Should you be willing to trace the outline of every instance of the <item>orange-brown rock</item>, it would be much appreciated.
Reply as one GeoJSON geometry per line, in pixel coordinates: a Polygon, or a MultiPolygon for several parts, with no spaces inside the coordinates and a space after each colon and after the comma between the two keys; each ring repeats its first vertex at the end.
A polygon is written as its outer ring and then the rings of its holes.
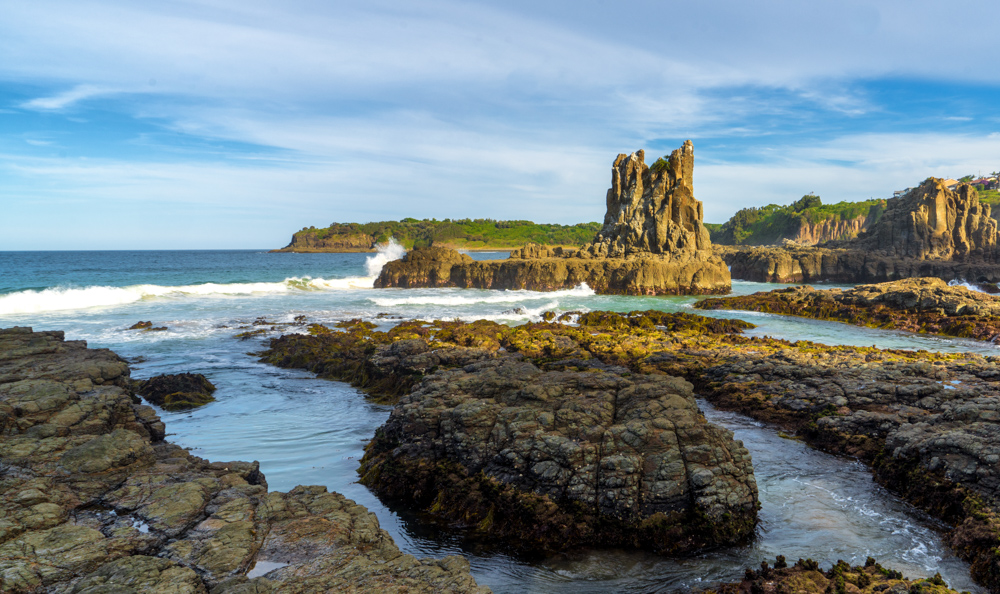
{"type": "Polygon", "coordinates": [[[989,206],[980,202],[976,189],[965,184],[955,191],[949,190],[940,179],[930,178],[919,187],[900,197],[889,200],[883,216],[854,240],[828,242],[819,247],[785,246],[735,248],[716,245],[715,251],[729,263],[733,278],[762,282],[810,282],[825,281],[859,283],[882,282],[919,276],[933,276],[947,280],[958,279],[994,283],[1000,280],[1000,252],[997,247],[998,227],[989,206]]]}
{"type": "Polygon", "coordinates": [[[725,262],[712,252],[708,231],[703,225],[703,207],[693,194],[693,145],[688,141],[667,158],[659,160],[650,167],[644,164],[644,151],[617,155],[612,171],[612,184],[607,193],[607,210],[604,226],[591,243],[578,250],[530,245],[512,252],[508,260],[473,262],[469,257],[441,248],[414,250],[401,260],[386,263],[374,287],[421,287],[450,286],[466,288],[552,290],[571,288],[585,283],[599,293],[643,295],[678,294],[721,294],[730,291],[730,274],[725,262]]]}

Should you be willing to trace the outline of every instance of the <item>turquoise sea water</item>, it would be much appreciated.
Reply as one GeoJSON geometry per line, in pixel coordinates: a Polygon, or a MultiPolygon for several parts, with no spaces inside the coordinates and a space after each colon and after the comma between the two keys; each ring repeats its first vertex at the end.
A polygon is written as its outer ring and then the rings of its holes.
{"type": "MultiPolygon", "coordinates": [[[[180,372],[202,372],[218,386],[217,402],[187,413],[162,413],[171,440],[210,460],[258,459],[272,489],[286,490],[298,484],[323,484],[350,497],[372,510],[404,551],[420,556],[460,553],[469,556],[476,579],[500,592],[679,592],[741,577],[744,570],[781,553],[790,559],[809,556],[828,565],[840,559],[860,564],[869,554],[913,577],[941,573],[952,587],[976,591],[965,564],[951,555],[941,542],[940,526],[872,483],[868,472],[860,465],[817,452],[747,418],[701,405],[709,419],[731,428],[751,451],[762,500],[761,525],[754,543],[675,561],[643,553],[618,551],[581,551],[541,561],[522,561],[495,550],[467,549],[457,535],[422,525],[404,510],[386,507],[355,480],[363,445],[387,417],[390,408],[371,404],[352,387],[257,363],[251,353],[264,347],[261,339],[241,341],[233,336],[258,317],[289,322],[298,314],[321,324],[358,317],[385,324],[378,314],[425,319],[489,319],[512,324],[532,320],[546,310],[689,310],[695,298],[598,296],[585,287],[550,293],[445,289],[371,289],[380,264],[402,253],[391,248],[380,254],[273,254],[262,251],[90,252],[0,252],[0,326],[25,325],[40,330],[65,330],[68,339],[86,339],[92,347],[107,347],[134,361],[133,377],[180,372]],[[140,319],[169,330],[149,333],[126,330],[140,319]]],[[[831,323],[744,312],[708,312],[715,316],[743,318],[758,325],[754,334],[841,344],[1000,354],[994,344],[888,332],[831,323]]],[[[736,294],[773,289],[775,285],[734,282],[736,294]]],[[[471,253],[477,259],[505,257],[504,253],[471,253]]]]}

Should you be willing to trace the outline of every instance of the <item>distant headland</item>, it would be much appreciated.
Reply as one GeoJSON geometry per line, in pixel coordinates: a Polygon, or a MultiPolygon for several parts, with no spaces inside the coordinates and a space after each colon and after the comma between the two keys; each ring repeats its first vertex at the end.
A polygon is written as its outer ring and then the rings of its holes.
{"type": "Polygon", "coordinates": [[[571,225],[541,224],[525,220],[463,219],[422,219],[406,218],[401,220],[364,223],[333,223],[327,228],[308,227],[296,232],[288,245],[272,252],[374,252],[378,244],[384,243],[393,238],[407,249],[431,246],[483,251],[519,248],[529,242],[550,246],[578,247],[592,239],[601,228],[601,224],[596,222],[571,225]]]}

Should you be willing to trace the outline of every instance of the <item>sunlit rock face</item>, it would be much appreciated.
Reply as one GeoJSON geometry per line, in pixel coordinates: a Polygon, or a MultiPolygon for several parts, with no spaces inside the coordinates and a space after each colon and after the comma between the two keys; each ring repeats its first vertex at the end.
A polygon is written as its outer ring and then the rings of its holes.
{"type": "Polygon", "coordinates": [[[698,253],[711,249],[709,234],[703,223],[703,204],[694,198],[693,183],[694,151],[692,143],[688,140],[668,158],[659,160],[650,167],[644,163],[644,151],[640,150],[629,155],[619,154],[612,168],[612,184],[607,193],[607,209],[604,226],[592,243],[584,249],[592,255],[617,258],[640,254],[659,254],[681,261],[699,257],[698,253]]]}

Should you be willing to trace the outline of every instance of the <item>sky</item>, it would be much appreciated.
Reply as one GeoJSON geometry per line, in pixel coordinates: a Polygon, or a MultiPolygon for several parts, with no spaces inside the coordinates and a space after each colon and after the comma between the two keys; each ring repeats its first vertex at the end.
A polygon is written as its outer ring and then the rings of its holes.
{"type": "Polygon", "coordinates": [[[742,207],[789,203],[810,192],[829,203],[884,197],[927,178],[989,173],[1000,169],[1000,3],[899,1],[591,1],[379,2],[216,0],[177,2],[0,0],[0,250],[73,249],[206,249],[282,247],[302,227],[414,217],[520,219],[563,224],[602,220],[614,158],[644,148],[649,163],[691,139],[695,148],[695,196],[704,203],[705,222],[723,222],[742,207]]]}

